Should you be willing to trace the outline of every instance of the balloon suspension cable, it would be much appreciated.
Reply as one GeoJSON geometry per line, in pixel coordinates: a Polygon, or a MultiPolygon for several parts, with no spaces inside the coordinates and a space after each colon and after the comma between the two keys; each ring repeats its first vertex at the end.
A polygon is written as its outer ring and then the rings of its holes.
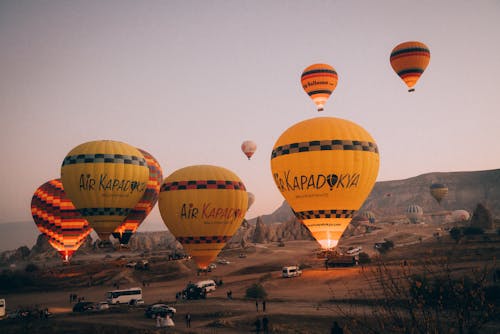
{"type": "Polygon", "coordinates": [[[407,91],[409,92],[414,92],[415,90],[416,89],[412,88],[407,91]]]}

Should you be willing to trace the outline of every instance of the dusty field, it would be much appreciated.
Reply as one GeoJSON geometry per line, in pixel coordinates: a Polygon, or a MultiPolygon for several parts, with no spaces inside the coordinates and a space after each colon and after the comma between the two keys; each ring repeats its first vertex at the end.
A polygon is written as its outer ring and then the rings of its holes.
{"type": "MultiPolygon", "coordinates": [[[[112,282],[120,281],[120,288],[142,286],[142,280],[151,282],[142,288],[146,305],[161,301],[174,305],[177,309],[176,326],[161,332],[176,333],[242,333],[254,330],[254,321],[267,315],[272,333],[328,333],[333,320],[343,321],[341,310],[349,310],[351,315],[369,313],[373,305],[367,299],[376,298],[368,285],[376,280],[371,276],[373,266],[324,269],[322,260],[315,257],[316,243],[308,241],[286,242],[285,247],[279,247],[275,244],[253,245],[246,250],[247,258],[238,258],[239,250],[224,251],[220,256],[232,262],[226,265],[218,264],[213,272],[206,274],[207,278],[222,279],[224,283],[205,300],[176,302],[174,294],[184,288],[188,282],[204,279],[206,275],[198,276],[191,261],[178,261],[167,263],[161,255],[152,255],[151,271],[143,272],[124,267],[124,263],[133,258],[139,258],[138,254],[114,252],[111,259],[98,256],[76,259],[79,264],[54,268],[51,272],[55,279],[63,278],[60,288],[43,291],[9,294],[5,296],[10,310],[22,305],[37,305],[48,308],[55,316],[45,321],[36,320],[21,323],[8,320],[0,322],[0,333],[30,332],[35,333],[100,333],[156,333],[155,321],[144,317],[144,308],[114,307],[106,311],[81,314],[72,314],[69,293],[75,293],[89,301],[104,301],[106,291],[113,289],[112,282]],[[245,291],[251,284],[261,282],[268,294],[265,313],[260,305],[256,311],[255,301],[245,299],[245,291]],[[302,277],[285,279],[280,277],[281,266],[299,264],[305,268],[302,277]],[[183,317],[188,312],[192,314],[191,328],[186,328],[183,317]],[[232,291],[234,299],[230,300],[225,295],[228,290],[232,291]],[[91,279],[93,286],[88,286],[85,282],[91,279]],[[73,282],[78,288],[73,287],[67,282],[73,282]]],[[[439,259],[453,251],[458,271],[481,265],[500,255],[497,238],[489,241],[480,240],[456,245],[449,239],[437,242],[432,235],[438,228],[434,225],[401,225],[395,228],[390,224],[380,224],[383,228],[367,235],[352,237],[342,241],[341,247],[360,246],[374,257],[373,243],[388,238],[395,242],[396,248],[385,256],[388,263],[397,271],[403,258],[412,264],[424,259],[439,259]]],[[[498,329],[494,325],[485,332],[494,334],[498,329]]]]}

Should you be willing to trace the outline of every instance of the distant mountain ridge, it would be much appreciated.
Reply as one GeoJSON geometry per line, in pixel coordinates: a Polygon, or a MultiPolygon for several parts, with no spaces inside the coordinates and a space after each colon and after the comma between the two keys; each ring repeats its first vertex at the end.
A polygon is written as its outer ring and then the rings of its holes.
{"type": "MultiPolygon", "coordinates": [[[[500,169],[465,172],[436,172],[424,174],[403,180],[385,181],[377,182],[369,196],[359,211],[370,210],[378,217],[385,217],[404,216],[407,205],[416,204],[424,208],[424,213],[450,211],[462,209],[472,212],[478,203],[482,203],[491,210],[494,217],[500,216],[500,169]],[[430,195],[429,186],[435,182],[442,183],[448,187],[449,192],[440,204],[430,195]]],[[[259,217],[264,224],[289,221],[294,217],[293,211],[285,200],[281,206],[272,213],[248,220],[249,224],[255,224],[259,217]]]]}

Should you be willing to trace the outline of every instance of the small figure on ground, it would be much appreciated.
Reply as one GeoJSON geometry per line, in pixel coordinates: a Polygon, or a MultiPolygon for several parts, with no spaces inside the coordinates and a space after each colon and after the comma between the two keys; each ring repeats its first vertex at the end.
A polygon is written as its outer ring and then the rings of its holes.
{"type": "Polygon", "coordinates": [[[257,313],[258,311],[258,301],[256,299],[255,303],[257,313]]]}
{"type": "Polygon", "coordinates": [[[263,312],[266,312],[266,302],[264,299],[262,302],[262,308],[263,312]]]}
{"type": "Polygon", "coordinates": [[[331,331],[331,334],[344,334],[342,327],[340,327],[337,321],[334,321],[331,331]]]}
{"type": "Polygon", "coordinates": [[[191,326],[191,317],[190,313],[187,313],[185,317],[186,325],[187,328],[190,328],[191,326]]]}
{"type": "Polygon", "coordinates": [[[257,318],[254,324],[255,324],[255,330],[256,334],[259,334],[261,329],[261,322],[259,318],[257,318]]]}

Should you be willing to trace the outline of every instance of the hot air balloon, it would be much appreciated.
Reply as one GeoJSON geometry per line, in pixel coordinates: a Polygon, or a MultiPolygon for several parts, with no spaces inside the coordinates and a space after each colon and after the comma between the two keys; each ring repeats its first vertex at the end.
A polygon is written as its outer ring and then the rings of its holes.
{"type": "Polygon", "coordinates": [[[361,216],[370,222],[370,224],[374,224],[376,222],[376,218],[375,214],[371,211],[363,211],[361,214],[361,216]]]}
{"type": "Polygon", "coordinates": [[[304,90],[310,97],[316,105],[318,111],[324,111],[324,105],[337,86],[338,77],[337,73],[333,67],[327,64],[314,64],[307,67],[303,72],[301,76],[301,83],[304,90]]]}
{"type": "Polygon", "coordinates": [[[414,91],[414,88],[413,88],[428,65],[430,60],[430,50],[423,42],[411,41],[409,42],[405,42],[398,45],[392,50],[390,57],[390,62],[393,69],[396,73],[405,83],[408,87],[410,92],[414,91]]]}
{"type": "Polygon", "coordinates": [[[48,239],[50,245],[58,251],[64,262],[68,262],[74,253],[83,243],[92,230],[89,225],[88,221],[83,218],[78,212],[66,194],[60,179],[54,179],[43,184],[36,190],[32,198],[31,205],[31,210],[33,218],[37,227],[48,239]]]}
{"type": "Polygon", "coordinates": [[[249,161],[255,152],[257,148],[257,147],[256,143],[250,140],[247,140],[243,142],[241,146],[241,149],[247,157],[249,161]]]}
{"type": "Polygon", "coordinates": [[[253,193],[249,192],[247,192],[248,198],[248,210],[249,210],[251,206],[252,206],[255,201],[255,195],[253,193]]]}
{"type": "Polygon", "coordinates": [[[377,177],[379,165],[379,157],[377,145],[368,132],[358,125],[350,121],[331,117],[321,117],[303,121],[292,126],[283,133],[275,143],[271,157],[271,168],[275,184],[293,210],[296,216],[310,231],[321,247],[328,250],[336,246],[342,234],[354,215],[371,191],[377,177]]]}
{"type": "Polygon", "coordinates": [[[167,227],[197,264],[199,269],[206,270],[209,264],[214,260],[242,223],[244,217],[248,207],[248,196],[244,185],[238,176],[225,168],[208,165],[197,165],[182,168],[174,172],[165,179],[160,190],[159,201],[159,207],[162,218],[167,227]]]}
{"type": "Polygon", "coordinates": [[[445,185],[438,183],[432,183],[430,187],[430,192],[431,194],[438,203],[440,204],[442,200],[448,193],[448,189],[445,185]]]}
{"type": "Polygon", "coordinates": [[[103,242],[108,242],[109,235],[121,224],[142,197],[147,187],[149,176],[149,169],[143,155],[135,148],[125,143],[107,140],[87,142],[78,146],[69,152],[62,163],[61,172],[61,179],[66,192],[81,215],[89,221],[90,225],[96,232],[103,242]]]}
{"type": "Polygon", "coordinates": [[[465,222],[469,220],[470,218],[470,214],[468,211],[464,210],[456,210],[451,213],[451,217],[453,222],[465,222]]]}
{"type": "Polygon", "coordinates": [[[125,220],[117,227],[113,233],[113,236],[118,239],[122,245],[128,244],[131,236],[136,232],[138,228],[154,207],[156,204],[163,178],[162,168],[156,159],[149,153],[141,149],[138,149],[143,155],[149,170],[149,178],[145,192],[140,200],[127,216],[125,220]]]}
{"type": "Polygon", "coordinates": [[[418,206],[419,205],[411,204],[413,205],[409,205],[406,210],[406,215],[408,219],[409,219],[411,223],[417,223],[421,221],[422,221],[423,215],[423,211],[422,207],[418,206]]]}

